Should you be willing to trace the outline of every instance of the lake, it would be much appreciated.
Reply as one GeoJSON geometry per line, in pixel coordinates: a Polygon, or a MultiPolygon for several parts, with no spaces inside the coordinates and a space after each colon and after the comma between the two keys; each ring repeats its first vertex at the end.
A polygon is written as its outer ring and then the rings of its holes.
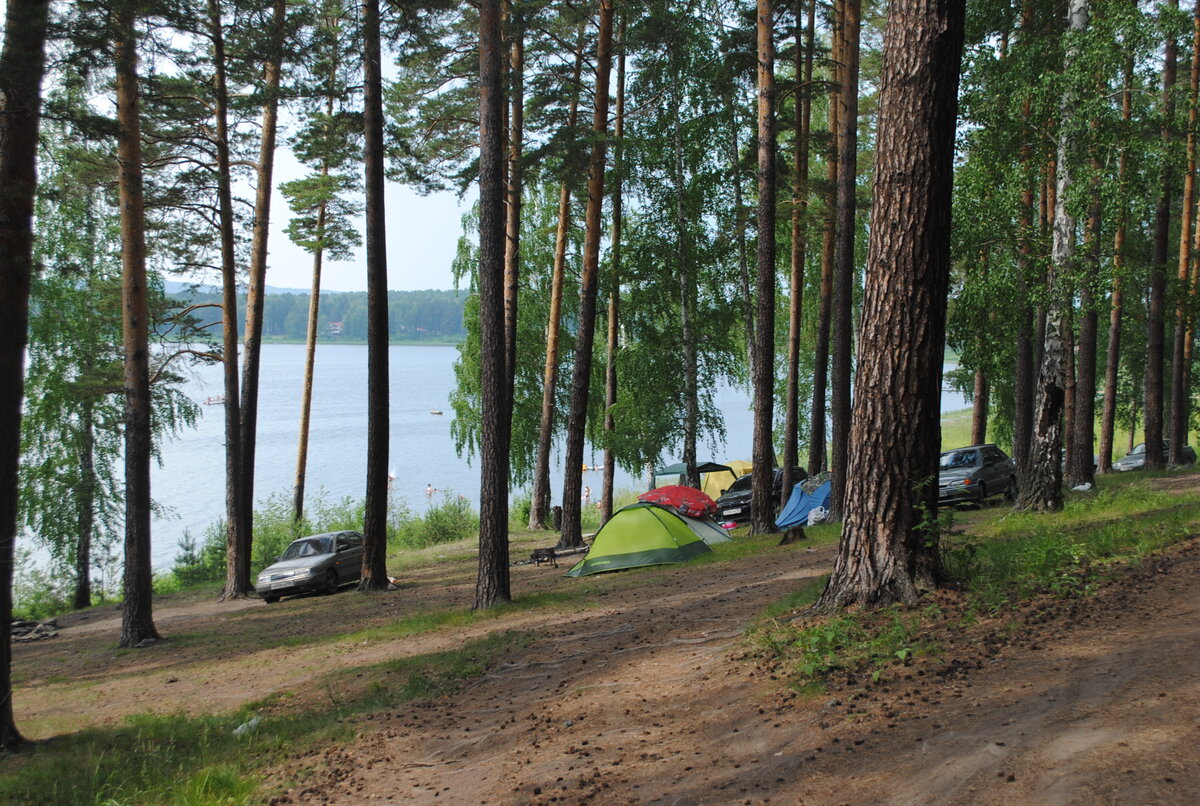
{"type": "MultiPolygon", "coordinates": [[[[452,416],[449,397],[454,387],[453,365],[457,347],[396,345],[389,347],[391,436],[389,450],[393,495],[418,513],[428,507],[427,484],[445,493],[465,496],[478,507],[479,467],[456,455],[450,431],[452,416]]],[[[365,490],[367,354],[366,345],[321,344],[317,349],[306,492],[309,503],[321,494],[331,501],[347,496],[360,499],[365,490]]],[[[221,405],[202,405],[202,415],[195,428],[186,431],[161,446],[161,462],[152,469],[152,496],[163,510],[153,521],[152,556],[155,569],[169,569],[185,531],[197,539],[224,514],[224,413],[221,405]]],[[[294,475],[305,350],[302,344],[266,344],[262,350],[255,493],[258,505],[272,494],[283,494],[290,503],[294,475]]],[[[717,391],[716,402],[726,414],[727,439],[708,448],[704,437],[698,450],[700,460],[750,459],[752,451],[752,410],[748,390],[725,386],[717,391]]],[[[197,367],[187,385],[186,392],[198,403],[222,393],[221,366],[197,367]]],[[[561,449],[552,458],[552,490],[556,499],[561,495],[561,449]]],[[[619,489],[643,489],[645,483],[618,469],[615,484],[619,489]]],[[[943,394],[943,411],[965,407],[961,394],[950,392],[943,394]]],[[[584,479],[598,498],[603,474],[589,470],[584,479]]],[[[588,465],[599,464],[602,454],[589,451],[588,465]]]]}

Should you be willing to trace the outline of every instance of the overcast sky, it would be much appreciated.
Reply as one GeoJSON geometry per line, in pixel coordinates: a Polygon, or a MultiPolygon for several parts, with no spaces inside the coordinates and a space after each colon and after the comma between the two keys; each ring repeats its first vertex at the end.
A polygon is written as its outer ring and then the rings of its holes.
{"type": "MultiPolygon", "coordinates": [[[[396,290],[452,289],[453,285],[451,266],[461,232],[461,214],[474,201],[469,194],[460,206],[453,192],[423,197],[403,186],[388,182],[386,191],[385,210],[387,227],[388,289],[396,290]]],[[[285,147],[277,151],[272,207],[267,284],[277,287],[307,289],[311,287],[312,256],[290,242],[285,231],[291,213],[279,188],[279,184],[304,176],[304,170],[285,147]]],[[[366,291],[365,250],[364,246],[351,261],[331,263],[326,259],[322,272],[322,289],[334,291],[366,291]]],[[[359,230],[365,237],[365,225],[360,217],[359,230]]]]}

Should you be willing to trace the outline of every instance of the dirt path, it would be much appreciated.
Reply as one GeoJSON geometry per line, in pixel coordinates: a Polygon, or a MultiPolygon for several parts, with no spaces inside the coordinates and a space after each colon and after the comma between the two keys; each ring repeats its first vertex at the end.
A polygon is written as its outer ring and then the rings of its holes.
{"type": "Polygon", "coordinates": [[[277,803],[360,803],[370,801],[473,804],[614,803],[956,804],[1195,803],[1200,789],[1200,767],[1194,747],[1200,738],[1200,546],[1193,540],[1154,566],[1075,604],[1041,603],[1029,610],[1014,644],[958,647],[888,686],[832,693],[813,700],[797,699],[744,662],[731,661],[746,621],[768,601],[796,588],[796,580],[827,568],[827,552],[801,555],[800,567],[786,571],[757,564],[713,573],[712,578],[670,577],[650,596],[636,589],[547,632],[522,662],[497,670],[452,700],[406,709],[372,725],[360,742],[300,759],[290,772],[311,772],[308,783],[276,799],[277,803]]]}
{"type": "MultiPolygon", "coordinates": [[[[452,648],[495,629],[517,629],[537,635],[533,644],[456,695],[356,720],[359,740],[294,758],[268,780],[279,804],[435,803],[466,804],[960,804],[1196,804],[1200,790],[1200,590],[1200,541],[1192,540],[1084,599],[1038,601],[959,640],[946,631],[942,654],[918,660],[881,685],[837,685],[818,697],[797,696],[748,653],[743,630],[765,607],[828,569],[833,550],[780,549],[754,558],[593,578],[594,594],[587,603],[518,610],[496,619],[404,636],[363,638],[356,630],[392,624],[401,616],[461,606],[470,596],[470,562],[414,570],[400,591],[368,598],[350,593],[265,604],[169,603],[156,611],[157,622],[172,639],[148,650],[117,652],[115,610],[66,619],[59,639],[15,647],[16,717],[36,737],[114,722],[135,711],[220,713],[280,691],[299,691],[326,672],[452,648]]],[[[514,590],[551,591],[580,583],[562,579],[562,569],[514,567],[514,590]]]]}

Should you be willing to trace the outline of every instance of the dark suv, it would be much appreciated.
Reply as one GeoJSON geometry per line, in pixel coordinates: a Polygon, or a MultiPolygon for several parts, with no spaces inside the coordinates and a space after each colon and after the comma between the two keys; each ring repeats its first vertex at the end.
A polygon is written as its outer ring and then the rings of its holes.
{"type": "MultiPolygon", "coordinates": [[[[717,499],[718,513],[716,520],[722,523],[740,523],[747,522],[751,519],[752,474],[745,474],[737,479],[724,494],[717,499]]],[[[777,505],[781,495],[783,468],[776,468],[773,475],[772,492],[772,500],[777,505]]],[[[793,482],[804,481],[808,476],[804,469],[796,467],[792,471],[793,482]]]]}
{"type": "Polygon", "coordinates": [[[990,496],[1003,494],[1011,498],[1016,495],[1016,474],[1014,462],[1001,450],[993,444],[966,447],[942,453],[939,460],[939,503],[943,504],[967,501],[981,503],[990,496]]]}

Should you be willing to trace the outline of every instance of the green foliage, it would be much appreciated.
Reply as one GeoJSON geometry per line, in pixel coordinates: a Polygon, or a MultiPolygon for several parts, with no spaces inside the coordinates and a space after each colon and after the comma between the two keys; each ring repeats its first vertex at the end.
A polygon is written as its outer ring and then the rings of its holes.
{"type": "Polygon", "coordinates": [[[410,518],[396,525],[395,533],[389,535],[390,542],[404,549],[417,549],[439,544],[460,541],[478,534],[479,524],[478,516],[467,500],[446,492],[441,502],[432,504],[422,517],[410,518]]]}
{"type": "MultiPolygon", "coordinates": [[[[1136,561],[1193,535],[1200,518],[1200,503],[1182,502],[1177,495],[1153,490],[1144,480],[1104,476],[1099,494],[1069,497],[1062,513],[982,512],[963,529],[942,531],[941,549],[946,572],[961,583],[968,595],[966,621],[974,619],[977,612],[993,613],[1038,595],[1073,597],[1089,595],[1103,566],[1117,560],[1136,561]]],[[[878,611],[859,610],[823,620],[790,621],[817,597],[826,580],[820,579],[803,586],[787,599],[772,604],[749,636],[761,652],[783,664],[801,685],[819,685],[832,674],[868,674],[874,681],[887,676],[889,666],[908,664],[912,657],[935,649],[920,637],[923,620],[941,615],[935,606],[913,611],[894,607],[878,611]]]]}
{"type": "Polygon", "coordinates": [[[1155,492],[1142,482],[1115,489],[1103,488],[1098,495],[1070,497],[1061,513],[1047,514],[1011,513],[985,534],[958,534],[943,542],[943,557],[947,573],[963,581],[979,605],[990,611],[1039,593],[1072,596],[1088,592],[1092,575],[1103,565],[1117,559],[1139,559],[1191,535],[1200,512],[1200,504],[1183,504],[1169,493],[1155,492]]]}
{"type": "Polygon", "coordinates": [[[33,563],[30,550],[18,549],[14,560],[13,589],[13,618],[24,620],[43,620],[71,610],[72,583],[68,576],[52,568],[40,568],[33,563]]]}
{"type": "Polygon", "coordinates": [[[869,614],[857,613],[806,624],[769,622],[756,630],[752,636],[760,648],[771,656],[782,658],[795,673],[800,683],[805,685],[820,681],[836,671],[855,672],[866,667],[875,681],[884,675],[890,666],[907,664],[915,654],[929,651],[919,637],[920,614],[905,612],[896,606],[869,614]]]}

